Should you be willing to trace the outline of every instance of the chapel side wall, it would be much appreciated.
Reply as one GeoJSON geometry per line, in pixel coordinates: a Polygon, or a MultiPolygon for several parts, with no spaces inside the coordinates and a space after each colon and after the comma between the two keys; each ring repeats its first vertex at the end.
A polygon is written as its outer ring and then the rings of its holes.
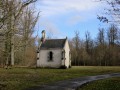
{"type": "Polygon", "coordinates": [[[61,49],[57,49],[53,50],[54,49],[50,49],[48,50],[40,50],[39,61],[38,59],[37,66],[40,67],[50,67],[59,68],[61,65],[61,54],[62,50],[61,49]],[[49,55],[49,52],[52,51],[53,53],[53,61],[49,61],[49,57],[48,59],[49,55]]]}
{"type": "Polygon", "coordinates": [[[70,62],[71,64],[70,59],[69,53],[70,51],[68,40],[66,40],[65,47],[64,46],[65,52],[65,56],[66,60],[65,58],[65,64],[67,67],[68,69],[69,65],[71,65],[70,62]]]}

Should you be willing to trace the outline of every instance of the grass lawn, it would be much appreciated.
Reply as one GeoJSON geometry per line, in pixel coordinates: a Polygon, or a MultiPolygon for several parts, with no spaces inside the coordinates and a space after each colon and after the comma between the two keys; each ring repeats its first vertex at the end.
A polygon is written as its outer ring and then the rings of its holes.
{"type": "Polygon", "coordinates": [[[73,67],[70,69],[38,69],[22,68],[18,68],[6,69],[0,68],[0,90],[22,90],[24,89],[32,86],[43,85],[47,83],[49,83],[62,80],[69,79],[77,77],[87,76],[94,75],[110,73],[113,73],[120,72],[120,67],[107,67],[89,66],[83,67],[85,66],[82,66],[78,67],[73,67]]]}
{"type": "Polygon", "coordinates": [[[88,84],[79,89],[80,90],[120,90],[120,77],[115,77],[117,78],[110,78],[108,79],[95,81],[88,84]]]}

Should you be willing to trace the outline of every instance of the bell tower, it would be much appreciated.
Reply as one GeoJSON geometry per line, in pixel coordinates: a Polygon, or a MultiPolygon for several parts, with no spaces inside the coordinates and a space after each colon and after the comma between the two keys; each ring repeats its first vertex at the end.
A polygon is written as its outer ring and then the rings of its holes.
{"type": "Polygon", "coordinates": [[[45,34],[45,30],[44,30],[41,32],[42,34],[41,42],[43,43],[45,40],[46,35],[45,34]]]}
{"type": "Polygon", "coordinates": [[[43,44],[45,40],[45,30],[44,30],[41,32],[42,36],[40,40],[40,41],[37,52],[37,64],[39,61],[40,53],[39,55],[41,44],[42,46],[42,42],[43,44]]]}

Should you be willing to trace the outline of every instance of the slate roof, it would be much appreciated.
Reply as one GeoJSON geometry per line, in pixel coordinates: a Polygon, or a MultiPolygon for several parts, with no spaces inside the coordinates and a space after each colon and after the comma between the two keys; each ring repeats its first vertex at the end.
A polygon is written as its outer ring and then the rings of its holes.
{"type": "Polygon", "coordinates": [[[41,45],[41,49],[45,49],[54,48],[63,48],[65,43],[66,39],[49,39],[45,40],[45,42],[41,45]]]}

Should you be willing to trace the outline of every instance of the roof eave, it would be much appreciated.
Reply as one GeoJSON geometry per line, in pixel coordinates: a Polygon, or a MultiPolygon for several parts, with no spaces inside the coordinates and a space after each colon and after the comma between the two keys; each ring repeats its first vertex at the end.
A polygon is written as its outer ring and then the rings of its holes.
{"type": "Polygon", "coordinates": [[[39,50],[53,50],[62,49],[64,48],[42,48],[39,50]]]}

